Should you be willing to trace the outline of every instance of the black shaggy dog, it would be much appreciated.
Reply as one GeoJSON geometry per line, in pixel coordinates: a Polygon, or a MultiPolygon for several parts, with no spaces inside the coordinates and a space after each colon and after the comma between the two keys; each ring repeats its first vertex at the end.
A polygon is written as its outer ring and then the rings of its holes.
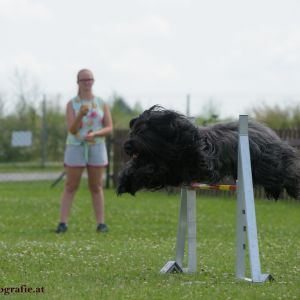
{"type": "MultiPolygon", "coordinates": [[[[119,175],[118,194],[129,193],[133,195],[142,188],[153,190],[168,186],[178,186],[194,182],[213,183],[218,183],[226,177],[237,178],[238,137],[238,122],[233,122],[206,127],[198,127],[193,124],[184,116],[176,112],[158,106],[154,106],[130,121],[130,136],[124,145],[124,150],[131,158],[119,175]]],[[[270,129],[254,121],[249,121],[249,137],[253,184],[263,186],[267,197],[277,199],[285,188],[290,197],[300,199],[300,160],[296,149],[284,142],[270,129]]]]}

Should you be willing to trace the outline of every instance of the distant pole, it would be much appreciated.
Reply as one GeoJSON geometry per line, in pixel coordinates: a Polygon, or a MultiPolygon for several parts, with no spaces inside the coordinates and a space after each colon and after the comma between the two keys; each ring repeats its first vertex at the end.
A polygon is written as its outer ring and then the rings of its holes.
{"type": "Polygon", "coordinates": [[[190,94],[187,94],[186,101],[186,116],[189,117],[190,117],[190,94]]]}
{"type": "Polygon", "coordinates": [[[46,99],[46,95],[43,96],[42,107],[42,123],[41,142],[41,166],[44,167],[45,167],[47,158],[47,118],[46,99]]]}

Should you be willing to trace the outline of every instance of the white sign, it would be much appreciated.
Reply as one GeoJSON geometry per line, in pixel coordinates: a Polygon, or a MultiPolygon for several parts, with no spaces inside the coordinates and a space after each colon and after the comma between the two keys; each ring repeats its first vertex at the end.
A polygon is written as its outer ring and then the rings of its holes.
{"type": "Polygon", "coordinates": [[[11,143],[13,147],[28,147],[32,146],[32,132],[30,131],[13,131],[12,134],[12,138],[11,143]]]}

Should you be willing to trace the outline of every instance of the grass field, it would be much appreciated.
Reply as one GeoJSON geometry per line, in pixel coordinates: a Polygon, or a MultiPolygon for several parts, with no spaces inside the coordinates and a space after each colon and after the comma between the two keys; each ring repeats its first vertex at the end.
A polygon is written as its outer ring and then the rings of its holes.
{"type": "Polygon", "coordinates": [[[174,259],[178,217],[179,196],[160,193],[140,193],[135,197],[128,196],[116,197],[114,190],[105,190],[106,200],[106,220],[111,232],[104,234],[97,234],[90,198],[84,180],[74,202],[67,234],[57,236],[54,231],[58,221],[59,201],[62,190],[62,184],[53,189],[49,188],[50,182],[20,183],[0,183],[0,200],[1,208],[0,231],[0,288],[3,296],[5,288],[22,286],[44,289],[39,295],[27,293],[10,294],[9,299],[39,297],[46,299],[223,299],[300,299],[300,203],[292,202],[275,202],[257,199],[256,204],[262,271],[273,275],[276,281],[262,284],[253,284],[237,281],[234,274],[235,268],[235,200],[218,198],[197,198],[197,214],[198,272],[194,274],[159,274],[159,271],[166,262],[174,259]]]}

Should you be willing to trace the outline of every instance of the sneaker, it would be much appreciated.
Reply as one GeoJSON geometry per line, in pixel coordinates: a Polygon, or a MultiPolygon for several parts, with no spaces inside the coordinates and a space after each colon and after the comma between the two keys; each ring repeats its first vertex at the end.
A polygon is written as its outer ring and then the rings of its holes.
{"type": "Polygon", "coordinates": [[[59,223],[59,224],[55,232],[58,233],[63,233],[67,231],[67,227],[66,223],[59,223]]]}
{"type": "Polygon", "coordinates": [[[108,226],[105,224],[98,224],[97,228],[97,232],[103,232],[101,233],[108,232],[108,226]]]}

